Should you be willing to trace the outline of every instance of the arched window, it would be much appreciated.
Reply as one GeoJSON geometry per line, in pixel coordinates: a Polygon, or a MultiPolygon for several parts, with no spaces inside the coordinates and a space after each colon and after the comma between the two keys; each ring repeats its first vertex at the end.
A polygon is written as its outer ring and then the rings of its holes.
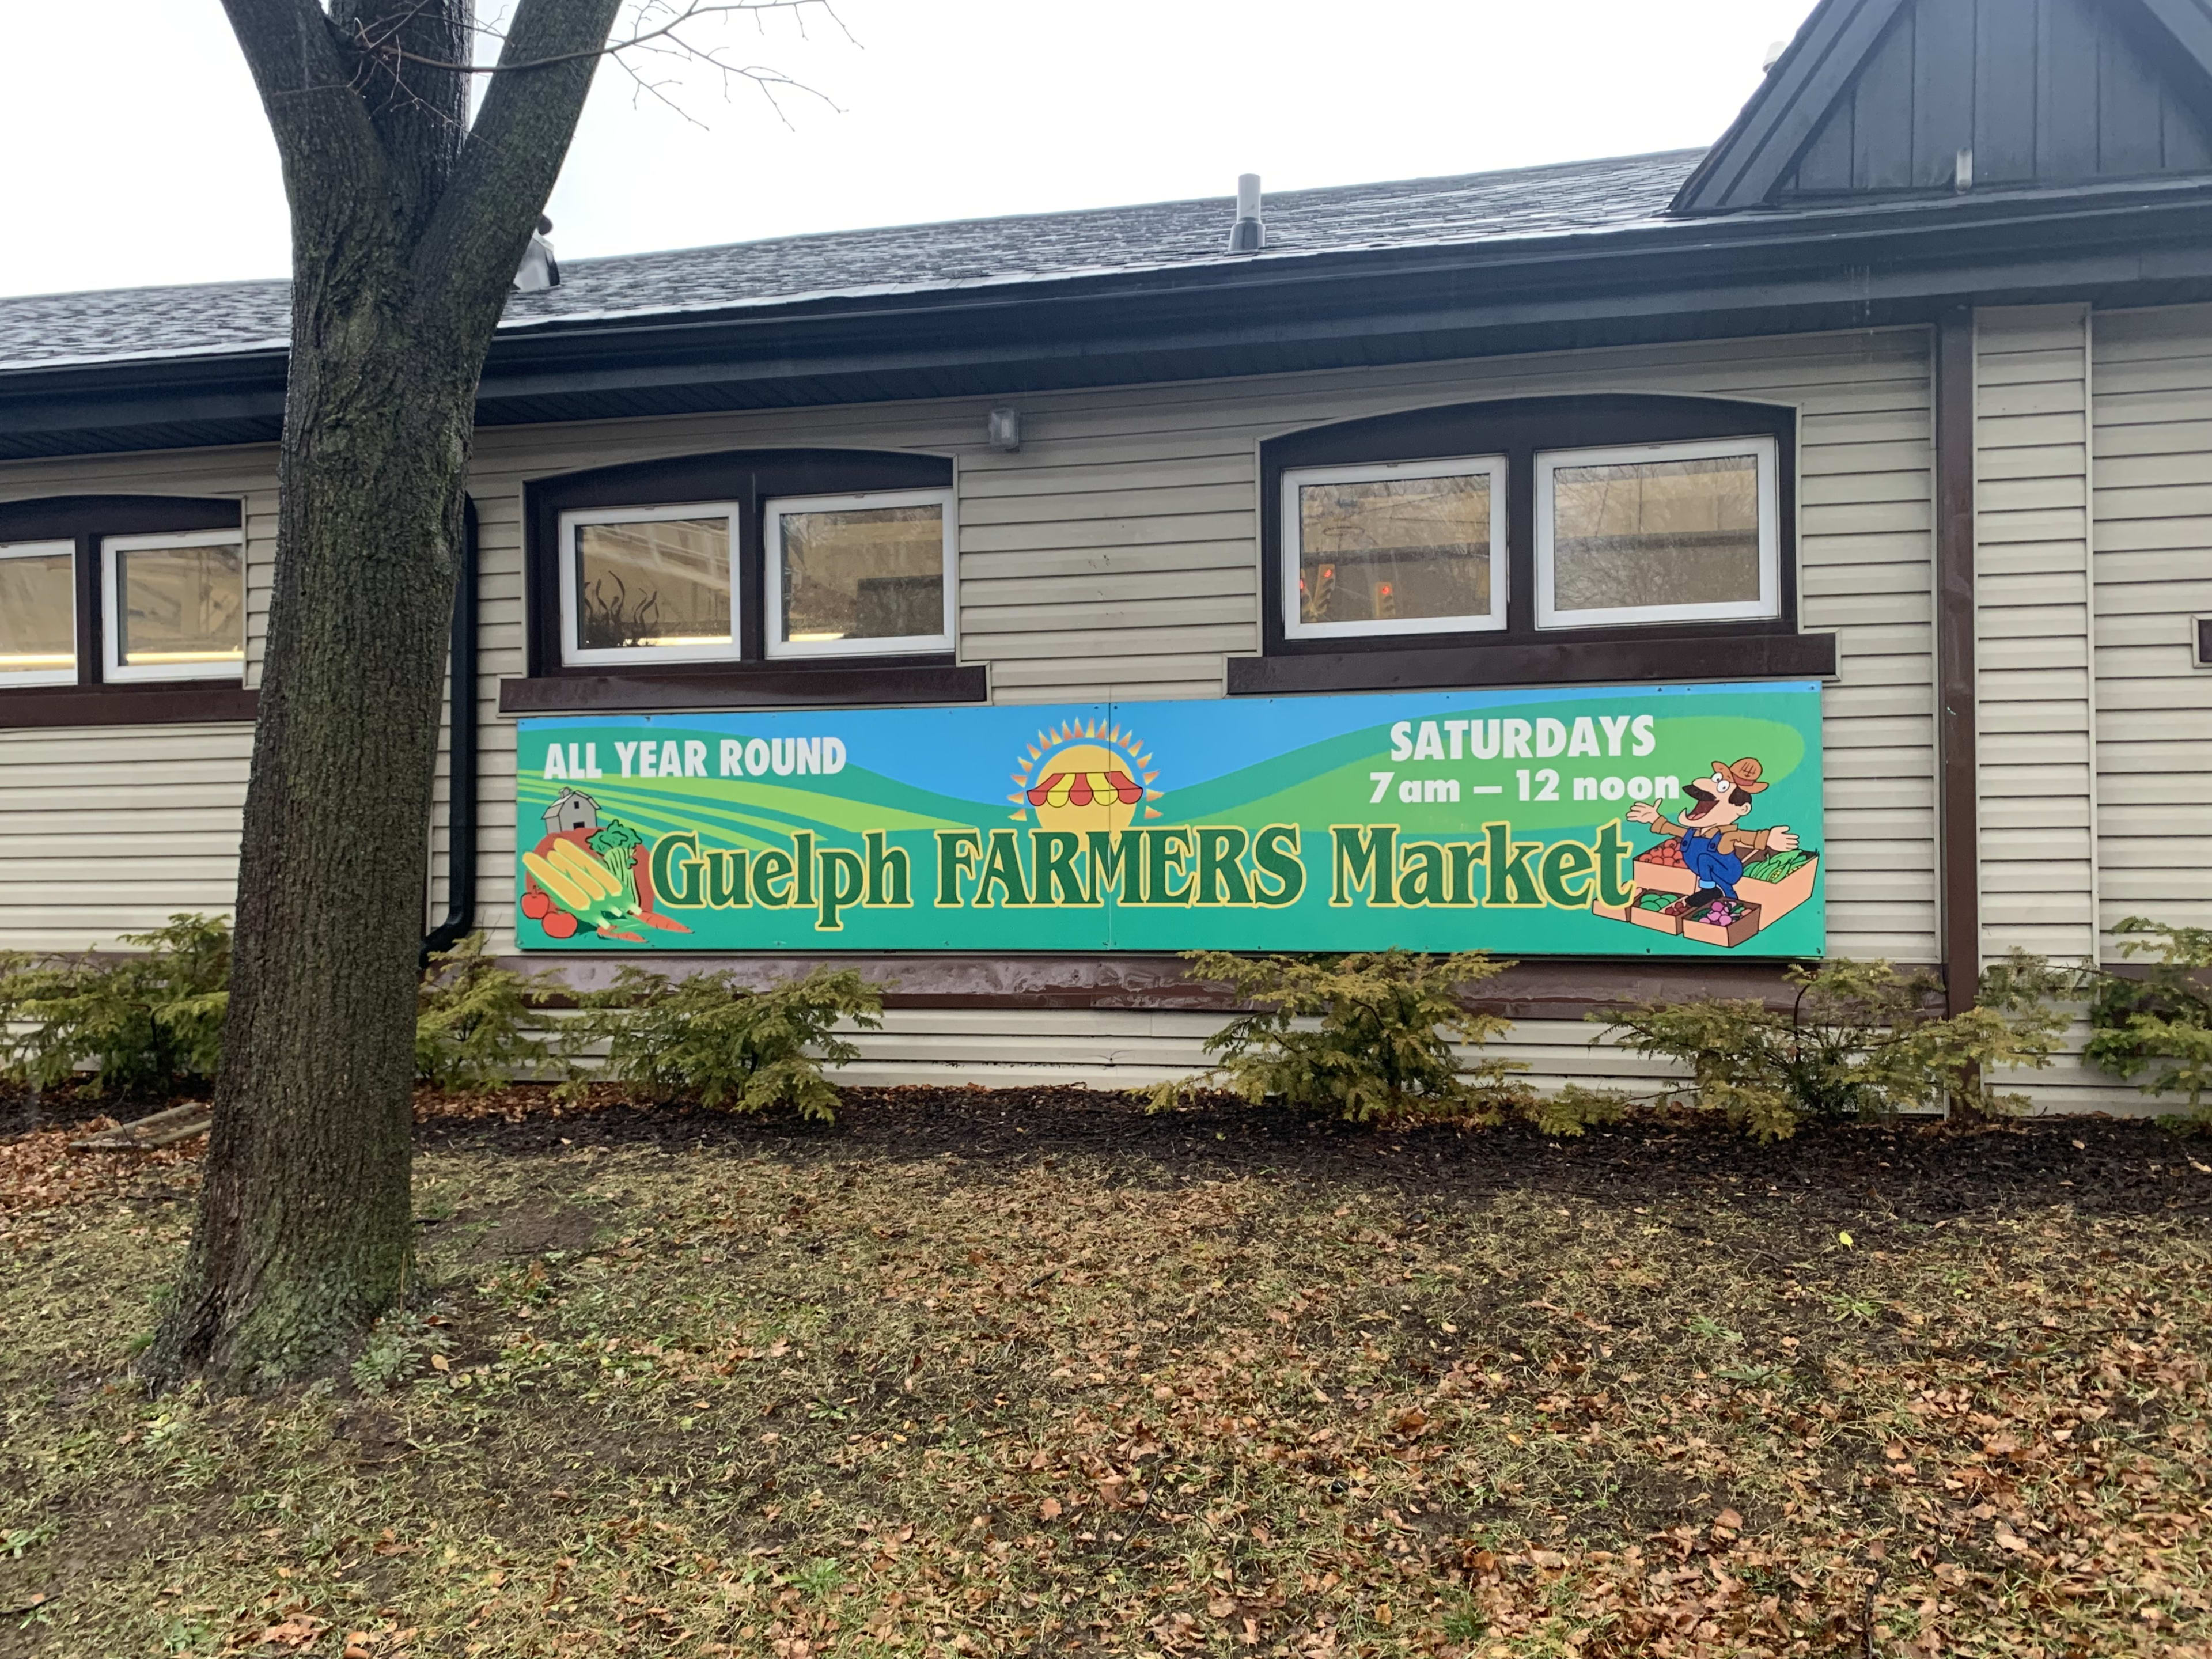
{"type": "Polygon", "coordinates": [[[957,605],[952,462],[941,458],[890,453],[785,449],[693,456],[568,475],[528,486],[534,675],[674,672],[708,677],[753,663],[896,665],[949,660],[955,648],[957,605]]]}
{"type": "MultiPolygon", "coordinates": [[[[1639,666],[1664,663],[1666,649],[1796,636],[1795,492],[1796,410],[1784,406],[1717,399],[1622,394],[1465,404],[1334,424],[1274,439],[1261,447],[1262,661],[1231,664],[1231,690],[1316,690],[1339,686],[1655,677],[1639,666]],[[1422,670],[1406,653],[1425,651],[1438,654],[1422,670]]],[[[1787,648],[1752,652],[1750,673],[1791,670],[1787,648]]],[[[1795,652],[1794,669],[1820,671],[1819,649],[1795,652]]],[[[1684,655],[1677,673],[1710,677],[1711,665],[1684,655]]]]}

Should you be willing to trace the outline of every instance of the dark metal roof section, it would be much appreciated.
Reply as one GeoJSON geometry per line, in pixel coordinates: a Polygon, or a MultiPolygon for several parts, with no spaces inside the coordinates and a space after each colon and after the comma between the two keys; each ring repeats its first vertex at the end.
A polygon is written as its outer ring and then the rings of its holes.
{"type": "Polygon", "coordinates": [[[2203,0],[1823,0],[1727,132],[1690,176],[1671,205],[1678,215],[1715,214],[1888,196],[2089,185],[2212,174],[2212,11],[2203,0]]]}

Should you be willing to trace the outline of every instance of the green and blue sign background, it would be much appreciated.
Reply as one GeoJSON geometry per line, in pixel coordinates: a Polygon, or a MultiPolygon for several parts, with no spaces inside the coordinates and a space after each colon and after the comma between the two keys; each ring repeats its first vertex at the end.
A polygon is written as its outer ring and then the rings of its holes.
{"type": "MultiPolygon", "coordinates": [[[[1808,852],[1823,847],[1820,688],[1814,681],[1119,703],[529,719],[520,724],[517,792],[519,942],[527,951],[1071,951],[1489,949],[1512,955],[1712,955],[1719,949],[1593,911],[1635,884],[1633,857],[1661,839],[1627,811],[1641,797],[1675,820],[1690,801],[1677,791],[1723,763],[1755,757],[1769,786],[1741,829],[1789,826],[1808,852]]],[[[1816,957],[1824,951],[1824,858],[1812,898],[1726,954],[1816,957]]]]}

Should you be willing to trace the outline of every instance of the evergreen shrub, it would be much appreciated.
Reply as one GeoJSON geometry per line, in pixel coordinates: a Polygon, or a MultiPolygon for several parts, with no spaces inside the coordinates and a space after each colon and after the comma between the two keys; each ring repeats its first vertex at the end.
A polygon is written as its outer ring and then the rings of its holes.
{"type": "Polygon", "coordinates": [[[523,1075],[537,1074],[566,1059],[575,1041],[564,1024],[557,1033],[543,1017],[547,1004],[564,988],[551,973],[525,974],[502,967],[485,950],[485,935],[479,931],[459,941],[452,950],[431,954],[418,989],[416,1048],[417,1079],[448,1092],[479,1092],[502,1087],[523,1075]]]}
{"type": "Polygon", "coordinates": [[[2001,1068],[2044,1069],[2061,1048],[2068,1018],[2054,1004],[2079,992],[2081,974],[2017,951],[1984,973],[1974,1006],[1954,1017],[1942,1012],[1939,981],[1926,972],[1899,973],[1887,963],[1833,959],[1787,969],[1796,993],[1785,1010],[1759,1000],[1710,999],[1595,1012],[1589,1018],[1607,1024],[1603,1036],[1642,1055],[1673,1060],[1690,1069],[1691,1080],[1640,1103],[1622,1092],[1570,1088],[1576,1109],[1622,1110],[1634,1104],[1679,1103],[1719,1111],[1760,1141],[1788,1138],[1807,1119],[1880,1119],[1912,1109],[2011,1110],[2025,1104],[2024,1097],[1992,1091],[1988,1073],[2001,1068]]]}
{"type": "Polygon", "coordinates": [[[1549,1133],[1573,1134],[1613,1109],[1603,1102],[1558,1102],[1538,1097],[1513,1078],[1521,1063],[1492,1059],[1467,1062],[1454,1045],[1479,1048],[1509,1028],[1508,1020],[1465,1007],[1460,990],[1491,979],[1509,965],[1478,951],[1436,957],[1395,949],[1382,952],[1250,957],[1219,951],[1188,951],[1194,977],[1224,984],[1256,1007],[1235,1018],[1205,1044],[1218,1063],[1195,1078],[1163,1082],[1147,1092],[1150,1109],[1164,1110],[1209,1086],[1224,1086],[1254,1104],[1277,1102],[1361,1123],[1425,1118],[1493,1125],[1510,1117],[1528,1118],[1549,1133]]]}
{"type": "Polygon", "coordinates": [[[2100,972],[2091,1004],[2092,1036],[2085,1046],[2085,1055],[2124,1079],[2150,1073],[2140,1087],[2151,1095],[2179,1094],[2186,1099],[2186,1111],[2166,1120],[2172,1127],[2212,1129],[2212,929],[2173,926],[2133,915],[2115,927],[2123,955],[2154,957],[2142,978],[2100,972]]]}
{"type": "Polygon", "coordinates": [[[788,1104],[810,1119],[833,1120],[837,1094],[823,1075],[823,1065],[856,1059],[859,1049],[835,1033],[839,1020],[848,1018],[863,1030],[880,1029],[883,987],[864,980],[855,969],[819,967],[805,977],[757,993],[739,986],[729,971],[701,973],[674,980],[656,972],[625,965],[611,988],[586,999],[591,1012],[577,1022],[582,1036],[605,1040],[605,1076],[635,1086],[658,1102],[695,1097],[704,1106],[752,1113],[788,1104]]]}
{"type": "Polygon", "coordinates": [[[210,1082],[218,1066],[231,952],[230,926],[222,919],[176,913],[161,930],[121,937],[137,951],[116,957],[12,954],[0,957],[0,1074],[11,1082],[44,1090],[77,1081],[98,1095],[167,1097],[210,1082]]]}

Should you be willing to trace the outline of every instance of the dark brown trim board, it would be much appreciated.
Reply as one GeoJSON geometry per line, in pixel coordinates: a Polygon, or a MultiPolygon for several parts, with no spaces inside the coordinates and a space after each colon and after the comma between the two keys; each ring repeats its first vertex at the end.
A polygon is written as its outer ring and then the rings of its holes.
{"type": "MultiPolygon", "coordinates": [[[[819,964],[852,969],[887,987],[884,1003],[891,1008],[1079,1009],[1220,1012],[1242,1006],[1222,986],[1188,979],[1188,964],[1176,956],[1152,954],[993,956],[975,953],[823,957],[702,955],[657,956],[658,969],[677,975],[705,971],[732,971],[742,985],[762,989],[801,976],[819,964]]],[[[1678,1001],[1707,997],[1761,1000],[1781,1008],[1795,995],[1780,962],[1708,963],[1698,961],[1565,958],[1510,965],[1470,1006],[1513,1019],[1581,1020],[1590,1012],[1650,1001],[1678,1001]]],[[[552,971],[579,994],[609,988],[621,967],[640,963],[638,953],[510,955],[501,963],[521,972],[552,971]]]]}
{"type": "Polygon", "coordinates": [[[158,533],[240,527],[243,506],[238,499],[224,497],[179,497],[129,495],[53,496],[0,502],[0,541],[64,539],[88,534],[95,536],[158,533]]]}
{"type": "Polygon", "coordinates": [[[2201,668],[2212,668],[2212,617],[2200,617],[2193,619],[2193,665],[2201,668]]]}
{"type": "Polygon", "coordinates": [[[500,708],[503,715],[980,703],[989,700],[988,668],[945,661],[882,659],[868,666],[795,667],[782,664],[735,664],[708,672],[616,676],[565,674],[501,681],[500,708]]]}
{"type": "Polygon", "coordinates": [[[234,684],[182,682],[171,684],[151,684],[33,687],[0,691],[0,730],[197,723],[252,723],[257,714],[258,692],[234,684]]]}
{"type": "Polygon", "coordinates": [[[1721,629],[1657,634],[1630,641],[1571,641],[1506,646],[1465,646],[1273,657],[1231,658],[1227,663],[1227,690],[1231,696],[1686,681],[1721,679],[1828,678],[1837,672],[1835,635],[1753,633],[1721,629]]]}
{"type": "Polygon", "coordinates": [[[1943,974],[1948,1009],[1957,1014],[1973,1006],[1980,968],[1975,637],[1975,333],[1972,311],[1961,307],[1943,313],[1935,330],[1936,556],[1936,636],[1938,684],[1939,856],[1943,974]]]}

